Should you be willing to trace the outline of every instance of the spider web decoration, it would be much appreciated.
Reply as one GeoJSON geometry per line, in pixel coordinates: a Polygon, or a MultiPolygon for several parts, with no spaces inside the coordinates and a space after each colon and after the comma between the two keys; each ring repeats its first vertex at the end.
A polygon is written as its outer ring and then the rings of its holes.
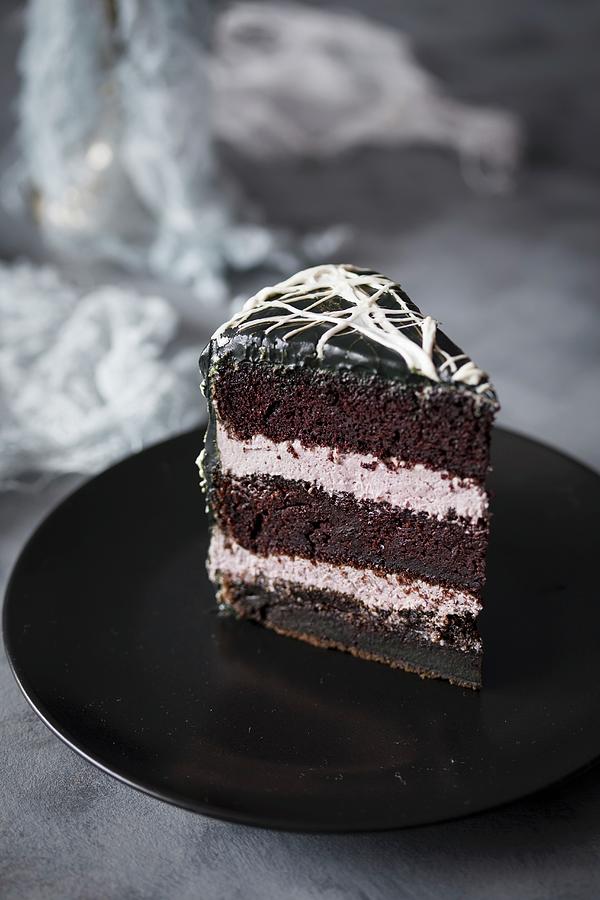
{"type": "Polygon", "coordinates": [[[265,334],[284,328],[284,342],[316,325],[322,325],[324,330],[316,345],[317,358],[323,359],[326,345],[334,335],[357,333],[401,355],[410,371],[438,382],[444,374],[453,382],[460,382],[476,389],[479,394],[491,388],[486,375],[465,354],[451,355],[436,344],[437,323],[431,316],[425,316],[407,301],[398,285],[385,276],[351,266],[328,264],[314,267],[301,271],[280,283],[263,289],[249,299],[239,311],[215,333],[214,337],[218,342],[226,329],[235,328],[241,331],[265,325],[265,334]],[[442,360],[438,366],[434,358],[442,360]],[[407,332],[417,336],[415,340],[407,332]]]}

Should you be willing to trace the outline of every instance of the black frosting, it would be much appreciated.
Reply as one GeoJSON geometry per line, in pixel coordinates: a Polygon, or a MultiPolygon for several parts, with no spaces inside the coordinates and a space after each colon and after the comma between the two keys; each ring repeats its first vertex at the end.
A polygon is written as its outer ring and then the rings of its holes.
{"type": "MultiPolygon", "coordinates": [[[[493,388],[489,387],[481,392],[474,386],[452,381],[452,372],[447,368],[439,371],[445,359],[440,350],[454,357],[464,353],[438,328],[432,357],[441,381],[436,383],[424,375],[411,371],[401,354],[357,332],[349,332],[332,335],[325,344],[323,358],[318,358],[316,350],[318,341],[329,326],[318,323],[284,341],[282,336],[294,326],[285,322],[267,333],[265,324],[239,329],[237,324],[228,327],[216,339],[212,338],[200,356],[200,367],[205,379],[209,374],[210,369],[225,357],[235,361],[265,362],[269,364],[329,370],[333,372],[350,371],[357,375],[377,376],[396,383],[416,385],[446,385],[458,390],[469,390],[495,405],[497,401],[493,388]]],[[[404,335],[420,346],[422,339],[421,331],[416,325],[402,328],[404,335]]],[[[384,294],[377,300],[380,307],[395,310],[399,307],[391,296],[384,294]]],[[[265,311],[259,307],[245,319],[244,326],[265,316],[265,311]]],[[[421,313],[400,287],[394,287],[410,309],[421,313]]],[[[340,298],[333,298],[329,309],[339,309],[348,305],[340,298]]],[[[299,309],[309,305],[311,300],[294,301],[294,306],[299,309]]],[[[469,362],[467,355],[457,365],[469,362]]],[[[371,270],[354,270],[367,273],[371,270]]]]}

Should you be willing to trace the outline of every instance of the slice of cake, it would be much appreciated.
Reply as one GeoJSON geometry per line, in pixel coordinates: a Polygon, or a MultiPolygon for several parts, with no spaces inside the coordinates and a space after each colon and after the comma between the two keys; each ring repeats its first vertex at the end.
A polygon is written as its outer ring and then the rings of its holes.
{"type": "Polygon", "coordinates": [[[321,265],[299,273],[249,299],[242,310],[216,332],[200,358],[210,415],[205,447],[200,459],[213,529],[208,564],[221,604],[282,634],[468,687],[480,687],[482,646],[476,625],[484,584],[489,521],[485,480],[489,462],[490,429],[498,404],[487,376],[420,311],[397,284],[377,273],[347,265],[321,265]]]}

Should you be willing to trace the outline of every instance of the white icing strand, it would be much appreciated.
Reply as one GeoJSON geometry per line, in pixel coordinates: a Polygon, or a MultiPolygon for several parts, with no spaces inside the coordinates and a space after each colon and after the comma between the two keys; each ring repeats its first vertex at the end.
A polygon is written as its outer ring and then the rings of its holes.
{"type": "Polygon", "coordinates": [[[227,329],[237,326],[239,331],[265,325],[265,333],[290,326],[282,338],[287,340],[314,325],[321,324],[326,327],[317,344],[317,357],[323,358],[325,347],[334,335],[355,332],[384,346],[402,356],[409,370],[439,383],[441,371],[450,370],[451,380],[476,387],[478,394],[490,387],[484,372],[463,354],[454,357],[442,350],[436,343],[437,322],[429,316],[424,316],[408,305],[394,282],[380,274],[362,271],[350,266],[327,264],[306,269],[275,285],[264,288],[248,300],[241,310],[219,328],[213,337],[218,340],[227,329]],[[421,331],[421,344],[411,340],[402,330],[411,326],[421,331]],[[379,299],[384,295],[395,302],[397,308],[389,309],[379,305],[379,299]],[[348,304],[338,309],[328,309],[337,298],[348,304]],[[445,360],[438,369],[434,361],[434,351],[445,360]],[[248,321],[252,313],[264,310],[265,316],[248,321]],[[295,304],[313,300],[304,309],[295,304]]]}

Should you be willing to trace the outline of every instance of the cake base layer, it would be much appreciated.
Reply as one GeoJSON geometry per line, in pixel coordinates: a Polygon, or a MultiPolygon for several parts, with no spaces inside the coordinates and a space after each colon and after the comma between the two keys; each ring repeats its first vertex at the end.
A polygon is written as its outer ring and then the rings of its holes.
{"type": "Polygon", "coordinates": [[[488,525],[485,519],[474,525],[459,519],[439,519],[382,503],[358,501],[349,494],[332,495],[314,486],[270,476],[238,478],[216,471],[213,476],[211,503],[217,520],[223,531],[248,550],[259,555],[282,554],[333,563],[367,567],[386,572],[403,572],[449,587],[464,589],[478,597],[484,585],[488,525]]]}
{"type": "Polygon", "coordinates": [[[434,643],[419,635],[420,615],[412,611],[406,613],[390,627],[384,614],[379,618],[357,606],[348,604],[348,599],[324,591],[307,590],[291,584],[281,584],[276,591],[265,589],[260,583],[248,584],[222,575],[220,582],[219,601],[235,611],[238,616],[252,620],[283,635],[296,638],[320,647],[338,649],[359,657],[418,674],[422,677],[441,678],[459,686],[477,689],[481,686],[481,649],[476,629],[459,619],[448,622],[447,633],[443,639],[434,643]]]}

